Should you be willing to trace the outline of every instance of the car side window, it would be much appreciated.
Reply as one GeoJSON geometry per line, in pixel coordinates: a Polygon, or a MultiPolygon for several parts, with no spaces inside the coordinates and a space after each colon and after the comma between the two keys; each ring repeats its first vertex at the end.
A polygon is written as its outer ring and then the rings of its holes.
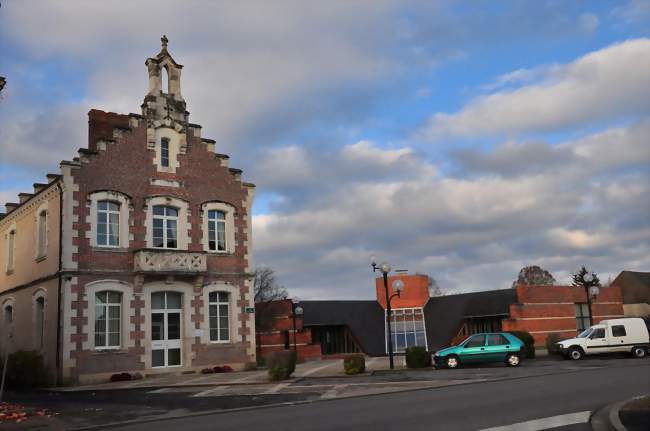
{"type": "Polygon", "coordinates": [[[625,326],[621,325],[615,325],[613,326],[612,327],[612,335],[615,337],[622,337],[626,336],[626,331],[625,326]]]}
{"type": "Polygon", "coordinates": [[[485,335],[477,335],[473,337],[463,346],[467,348],[472,347],[480,347],[484,346],[485,342],[485,335]]]}
{"type": "Polygon", "coordinates": [[[491,334],[489,335],[488,336],[488,344],[489,346],[493,346],[506,345],[511,343],[507,340],[507,338],[500,334],[491,334]]]}
{"type": "Polygon", "coordinates": [[[594,330],[590,336],[591,339],[594,339],[605,338],[605,329],[603,328],[598,328],[594,330]]]}

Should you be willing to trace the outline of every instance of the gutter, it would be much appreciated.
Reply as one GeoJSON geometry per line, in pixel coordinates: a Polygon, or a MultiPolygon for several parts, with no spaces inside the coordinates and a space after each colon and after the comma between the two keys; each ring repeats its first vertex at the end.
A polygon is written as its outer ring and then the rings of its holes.
{"type": "Polygon", "coordinates": [[[62,236],[63,230],[62,226],[63,222],[63,195],[64,191],[60,181],[58,181],[57,186],[60,192],[59,203],[60,207],[59,210],[59,236],[58,240],[59,246],[58,285],[58,289],[57,293],[58,299],[57,303],[58,307],[57,312],[57,323],[56,346],[56,357],[57,383],[59,386],[62,382],[62,366],[61,354],[62,322],[61,318],[62,314],[62,265],[62,248],[63,238],[62,236]]]}

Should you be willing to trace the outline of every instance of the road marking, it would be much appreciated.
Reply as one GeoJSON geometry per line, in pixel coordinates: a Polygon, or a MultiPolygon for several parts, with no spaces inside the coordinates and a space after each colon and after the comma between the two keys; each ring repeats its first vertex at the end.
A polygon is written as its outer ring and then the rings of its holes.
{"type": "Polygon", "coordinates": [[[336,398],[338,394],[339,391],[347,386],[346,384],[342,384],[340,385],[336,385],[331,389],[322,394],[320,398],[323,399],[336,398]]]}
{"type": "Polygon", "coordinates": [[[165,393],[170,391],[170,388],[160,388],[162,389],[158,389],[146,392],[149,394],[165,393]]]}
{"type": "Polygon", "coordinates": [[[307,376],[315,373],[326,368],[331,367],[335,365],[339,365],[342,363],[338,361],[335,361],[319,367],[317,367],[312,369],[305,372],[299,373],[297,373],[299,378],[300,377],[305,377],[307,376]]]}
{"type": "Polygon", "coordinates": [[[201,397],[216,396],[224,392],[228,387],[229,386],[217,386],[219,387],[208,389],[210,390],[205,390],[197,393],[193,395],[190,396],[192,397],[201,397]]]}
{"type": "Polygon", "coordinates": [[[276,385],[264,392],[262,393],[265,394],[273,394],[278,392],[284,388],[292,384],[290,383],[282,383],[276,385]]]}
{"type": "Polygon", "coordinates": [[[575,413],[568,414],[544,418],[497,427],[480,430],[483,431],[537,431],[550,429],[565,426],[589,422],[590,411],[584,411],[575,413]]]}

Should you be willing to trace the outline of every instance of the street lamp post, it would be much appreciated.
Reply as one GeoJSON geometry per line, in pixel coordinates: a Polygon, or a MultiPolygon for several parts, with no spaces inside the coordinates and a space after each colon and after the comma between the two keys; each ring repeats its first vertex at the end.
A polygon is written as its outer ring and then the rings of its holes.
{"type": "Polygon", "coordinates": [[[388,285],[388,275],[391,269],[390,265],[386,261],[380,265],[377,265],[374,255],[371,259],[371,265],[373,269],[373,272],[380,270],[382,274],[386,298],[386,313],[387,333],[390,369],[394,369],[394,357],[392,337],[391,320],[392,311],[391,306],[391,301],[395,296],[400,297],[401,291],[405,284],[399,279],[393,282],[393,289],[397,292],[389,296],[388,285]]]}
{"type": "Polygon", "coordinates": [[[580,282],[585,291],[586,297],[589,313],[589,322],[590,326],[593,326],[593,321],[592,302],[596,299],[599,294],[599,282],[598,278],[594,275],[592,271],[582,266],[576,273],[576,277],[580,282]]]}
{"type": "Polygon", "coordinates": [[[303,308],[298,305],[299,302],[297,298],[294,298],[291,303],[292,305],[292,309],[293,331],[293,344],[294,350],[297,354],[296,331],[296,316],[301,316],[303,313],[303,308]]]}

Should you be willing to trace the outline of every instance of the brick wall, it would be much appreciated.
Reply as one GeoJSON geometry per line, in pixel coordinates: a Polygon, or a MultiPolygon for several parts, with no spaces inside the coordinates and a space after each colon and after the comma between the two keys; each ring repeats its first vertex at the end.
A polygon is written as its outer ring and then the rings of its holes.
{"type": "Polygon", "coordinates": [[[321,358],[321,346],[312,342],[311,330],[303,328],[303,318],[296,315],[295,334],[293,328],[292,305],[291,300],[287,299],[256,304],[257,352],[258,357],[266,358],[271,352],[285,350],[286,333],[289,337],[289,349],[294,349],[294,336],[299,361],[321,358]]]}
{"type": "MultiPolygon", "coordinates": [[[[510,306],[510,319],[503,319],[503,331],[528,331],[534,336],[536,346],[543,347],[549,333],[555,332],[566,338],[575,336],[577,331],[575,303],[586,303],[586,298],[584,290],[571,286],[525,286],[521,285],[516,287],[517,295],[517,303],[510,306]]],[[[599,295],[592,305],[593,318],[594,324],[605,319],[623,317],[623,309],[621,291],[616,285],[601,289],[599,295]]]]}

